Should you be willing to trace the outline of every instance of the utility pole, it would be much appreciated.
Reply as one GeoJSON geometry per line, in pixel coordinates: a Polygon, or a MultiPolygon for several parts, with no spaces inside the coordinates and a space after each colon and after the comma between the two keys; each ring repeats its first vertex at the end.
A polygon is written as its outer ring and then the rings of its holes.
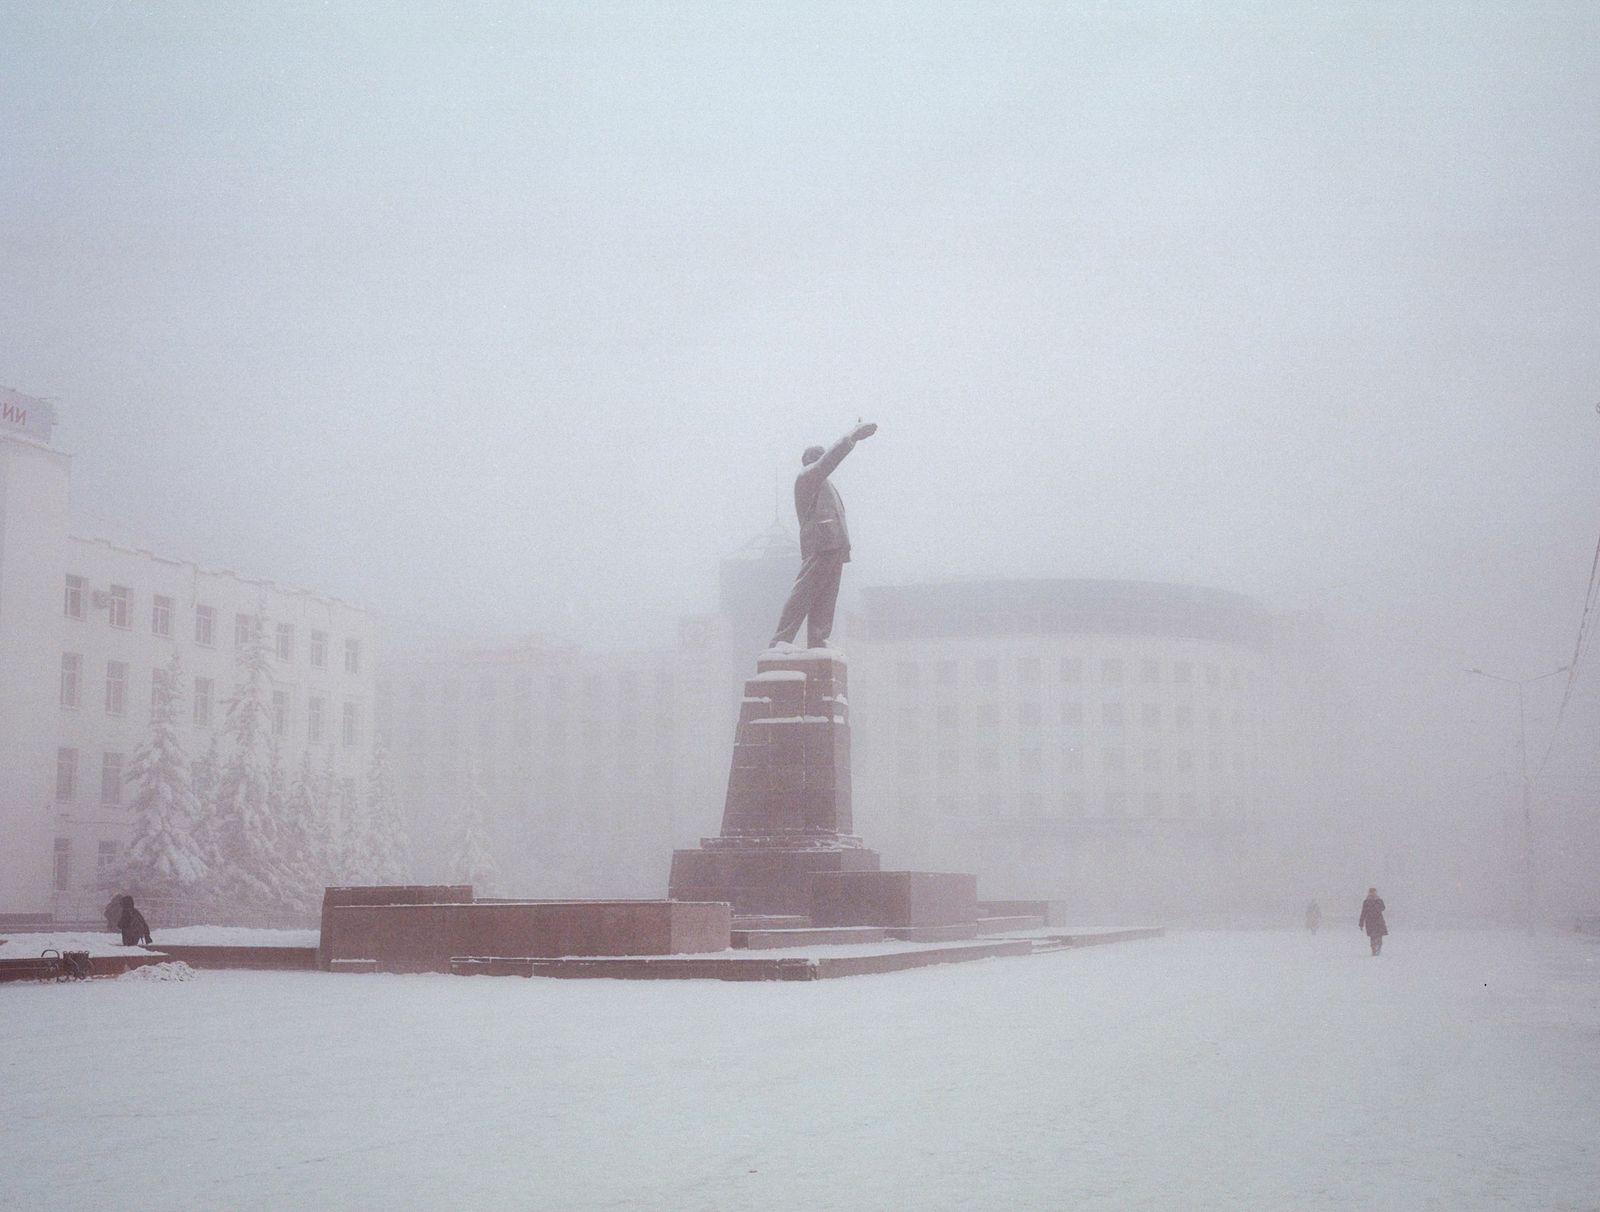
{"type": "Polygon", "coordinates": [[[1531,819],[1532,790],[1527,758],[1525,706],[1525,686],[1567,672],[1570,666],[1564,665],[1557,669],[1525,679],[1514,679],[1488,673],[1480,668],[1469,668],[1467,673],[1515,686],[1517,691],[1521,782],[1521,798],[1523,825],[1526,927],[1530,936],[1534,934],[1536,921],[1536,888],[1531,819]]]}

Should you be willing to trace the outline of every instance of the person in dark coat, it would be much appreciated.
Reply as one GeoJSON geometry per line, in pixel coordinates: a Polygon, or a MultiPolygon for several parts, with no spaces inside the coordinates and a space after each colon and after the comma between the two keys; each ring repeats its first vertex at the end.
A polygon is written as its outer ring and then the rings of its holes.
{"type": "Polygon", "coordinates": [[[126,895],[122,898],[123,906],[119,922],[122,945],[131,946],[138,944],[148,944],[152,941],[148,924],[141,912],[135,907],[132,895],[126,895]]]}
{"type": "Polygon", "coordinates": [[[1377,956],[1381,951],[1383,940],[1388,932],[1384,916],[1385,904],[1374,888],[1369,888],[1368,893],[1363,903],[1358,924],[1368,934],[1372,955],[1377,956]]]}

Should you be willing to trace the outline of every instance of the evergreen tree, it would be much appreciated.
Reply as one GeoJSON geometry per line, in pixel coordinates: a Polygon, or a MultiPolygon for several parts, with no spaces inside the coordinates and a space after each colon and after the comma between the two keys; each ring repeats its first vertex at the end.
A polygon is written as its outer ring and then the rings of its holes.
{"type": "Polygon", "coordinates": [[[329,819],[330,854],[335,885],[362,885],[370,883],[370,858],[367,854],[364,821],[361,807],[337,774],[334,756],[334,747],[330,745],[326,753],[320,784],[329,819]]]}
{"type": "Polygon", "coordinates": [[[178,733],[177,713],[184,694],[180,658],[174,653],[166,669],[156,673],[149,735],[136,751],[125,779],[137,788],[131,808],[132,826],[129,847],[115,874],[118,884],[146,896],[189,897],[199,890],[210,873],[197,831],[202,809],[194,789],[191,767],[178,733]]]}
{"type": "Polygon", "coordinates": [[[191,777],[198,813],[194,828],[195,842],[209,870],[200,892],[214,888],[221,867],[216,816],[216,797],[221,768],[220,749],[214,733],[204,755],[192,762],[191,777]]]}
{"type": "Polygon", "coordinates": [[[368,876],[374,883],[385,884],[405,883],[409,880],[411,865],[410,842],[394,787],[386,749],[380,745],[374,748],[367,781],[365,819],[363,823],[364,849],[369,861],[368,876]]]}
{"type": "Polygon", "coordinates": [[[258,610],[245,643],[238,653],[237,683],[227,703],[225,731],[231,741],[231,750],[218,778],[215,813],[219,870],[216,891],[234,909],[271,909],[286,901],[278,860],[276,824],[273,812],[269,744],[269,714],[270,676],[264,638],[264,621],[258,610]]]}
{"type": "Polygon", "coordinates": [[[454,882],[472,885],[476,896],[494,895],[498,879],[498,867],[493,855],[487,830],[487,796],[480,782],[476,764],[468,765],[468,782],[464,812],[453,842],[451,877],[454,882]]]}
{"type": "Polygon", "coordinates": [[[320,903],[324,887],[338,882],[338,862],[329,813],[329,805],[323,791],[322,779],[312,766],[310,749],[304,752],[300,769],[290,793],[289,814],[291,820],[298,822],[298,829],[304,844],[304,872],[311,908],[320,903]]]}

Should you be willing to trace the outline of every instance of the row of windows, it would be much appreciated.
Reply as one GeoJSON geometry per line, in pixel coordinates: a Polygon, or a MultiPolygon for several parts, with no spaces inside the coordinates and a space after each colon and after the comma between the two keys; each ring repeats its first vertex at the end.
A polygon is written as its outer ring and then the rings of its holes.
{"type": "MultiPolygon", "coordinates": [[[[1177,704],[1164,711],[1160,703],[1143,702],[1138,717],[1141,727],[1159,730],[1169,719],[1173,728],[1180,731],[1194,728],[1196,713],[1191,704],[1177,704]]],[[[1102,727],[1113,730],[1123,728],[1132,717],[1131,704],[1105,702],[1100,705],[1099,720],[1102,727]]],[[[1043,726],[1045,715],[1043,707],[1037,702],[1017,704],[1014,715],[1017,726],[1023,729],[1036,729],[1043,726]]],[[[1075,700],[1060,704],[1058,718],[1061,725],[1072,728],[1083,727],[1086,718],[1085,703],[1075,700]]],[[[994,703],[978,703],[972,710],[973,721],[980,729],[998,728],[1001,718],[1000,706],[994,703]]],[[[898,725],[901,735],[920,731],[926,718],[920,706],[908,705],[900,708],[898,725]]],[[[960,727],[961,711],[956,704],[942,704],[933,709],[932,718],[940,730],[954,730],[960,727]]],[[[1222,709],[1213,707],[1206,712],[1207,726],[1214,731],[1224,729],[1227,718],[1222,709]]],[[[1234,730],[1244,732],[1252,720],[1243,709],[1236,709],[1230,714],[1234,730]]]]}
{"type": "MultiPolygon", "coordinates": [[[[127,713],[128,664],[120,661],[107,661],[104,704],[106,714],[119,717],[127,713]]],[[[60,680],[60,706],[78,710],[82,705],[83,674],[81,654],[63,653],[60,680]]],[[[197,676],[193,679],[192,720],[197,727],[212,727],[218,716],[215,681],[211,678],[197,676]]],[[[275,689],[272,693],[270,723],[272,736],[289,736],[292,723],[291,696],[288,691],[275,689]]],[[[326,700],[319,696],[308,696],[306,703],[307,740],[312,743],[322,743],[326,726],[326,700]]],[[[343,703],[341,739],[347,747],[360,743],[360,713],[358,703],[348,700],[343,703]]],[[[166,672],[157,668],[152,675],[151,708],[153,713],[166,672]]]]}
{"type": "MultiPolygon", "coordinates": [[[[946,816],[964,814],[994,818],[1010,815],[1038,819],[1054,816],[1071,818],[1084,816],[1091,802],[1098,804],[1100,815],[1113,818],[1129,818],[1135,811],[1147,818],[1163,817],[1194,818],[1200,814],[1201,802],[1194,792],[1186,791],[1170,796],[1160,791],[1149,791],[1136,801],[1122,790],[1107,790],[1092,801],[1079,790],[1068,790],[1052,797],[1036,792],[1021,792],[1014,798],[984,800],[981,805],[954,795],[942,795],[935,798],[936,812],[946,816]]],[[[1205,805],[1208,815],[1215,818],[1244,816],[1247,802],[1241,797],[1218,796],[1211,796],[1205,805]]],[[[900,811],[913,816],[917,810],[914,800],[902,797],[900,811]]]]}
{"type": "MultiPolygon", "coordinates": [[[[940,660],[929,663],[902,661],[898,663],[896,679],[900,689],[916,689],[923,685],[954,687],[960,685],[960,661],[940,660]]],[[[1169,669],[1161,660],[1145,658],[1138,661],[1138,681],[1143,684],[1191,685],[1196,683],[1196,663],[1188,660],[1173,661],[1169,669]]],[[[1121,685],[1132,681],[1132,662],[1119,657],[1101,659],[1098,666],[1099,682],[1108,685],[1121,685]]],[[[1015,680],[1022,686],[1041,686],[1045,673],[1046,663],[1039,658],[1023,657],[1015,661],[1015,680]]],[[[969,662],[972,682],[977,685],[999,685],[1001,662],[996,658],[979,658],[969,662]]],[[[1085,663],[1080,657],[1061,658],[1056,669],[1060,682],[1077,683],[1085,680],[1085,663]]],[[[1199,672],[1207,688],[1220,688],[1224,680],[1222,667],[1213,661],[1200,664],[1199,672]]],[[[1235,666],[1228,669],[1228,680],[1233,687],[1253,684],[1253,672],[1235,666]]]]}
{"type": "MultiPolygon", "coordinates": [[[[613,676],[592,673],[570,678],[565,673],[551,673],[540,678],[543,690],[551,699],[566,699],[575,683],[585,698],[596,700],[612,692],[625,701],[638,699],[645,680],[637,671],[624,671],[613,676]]],[[[462,699],[463,683],[461,679],[446,679],[432,683],[416,680],[410,682],[407,691],[413,712],[419,711],[423,703],[454,704],[462,699]]],[[[471,687],[479,702],[499,699],[502,689],[509,684],[514,701],[531,701],[534,688],[534,675],[521,673],[507,682],[487,675],[476,680],[471,687]]],[[[653,693],[659,701],[671,700],[676,690],[676,679],[670,671],[658,670],[652,678],[653,693]]],[[[387,696],[390,685],[385,681],[379,684],[379,694],[387,696]]]]}
{"type": "MultiPolygon", "coordinates": [[[[119,752],[106,751],[101,754],[99,770],[99,785],[98,804],[107,807],[119,807],[124,803],[125,755],[119,752]]],[[[56,772],[55,799],[58,803],[74,803],[79,799],[80,777],[80,751],[72,747],[58,747],[56,772]]],[[[353,780],[345,780],[353,788],[353,780]]]]}
{"type": "MultiPolygon", "coordinates": [[[[579,792],[593,794],[607,785],[613,776],[622,781],[648,776],[648,790],[663,796],[670,794],[673,783],[673,772],[670,762],[661,760],[652,765],[639,764],[628,755],[619,755],[613,763],[588,762],[570,775],[579,785],[579,792]]],[[[468,769],[447,761],[434,770],[414,758],[407,775],[407,784],[416,793],[432,789],[449,790],[465,787],[469,779],[468,769]]],[[[509,789],[534,785],[536,781],[532,771],[524,767],[507,771],[498,771],[492,764],[479,764],[472,770],[482,791],[494,791],[503,783],[509,789]]],[[[536,785],[545,789],[564,788],[569,783],[569,770],[558,763],[543,768],[536,785]]]]}
{"type": "MultiPolygon", "coordinates": [[[[1139,767],[1145,774],[1165,774],[1192,775],[1197,769],[1194,750],[1180,749],[1168,755],[1158,748],[1146,748],[1139,756],[1139,767]]],[[[1236,752],[1231,758],[1219,751],[1209,753],[1209,769],[1213,775],[1220,775],[1231,769],[1237,777],[1257,770],[1256,759],[1236,752]]],[[[1106,747],[1100,751],[1100,767],[1106,774],[1117,775],[1132,769],[1129,752],[1120,747],[1106,747]]],[[[1016,770],[1025,776],[1042,774],[1044,767],[1044,751],[1038,747],[1018,750],[1016,770]]],[[[902,749],[898,755],[896,766],[898,777],[915,780],[924,768],[919,750],[902,749]]],[[[982,747],[972,754],[972,768],[984,773],[997,772],[1001,767],[1000,750],[982,747]]],[[[953,749],[939,751],[933,767],[941,776],[957,776],[962,769],[961,756],[953,749]]],[[[1078,748],[1066,748],[1060,753],[1060,770],[1067,775],[1082,774],[1085,769],[1084,753],[1078,748]]]]}
{"type": "MultiPolygon", "coordinates": [[[[54,890],[65,892],[69,890],[72,870],[72,848],[71,839],[57,837],[54,844],[54,890]]],[[[115,841],[103,840],[98,842],[96,867],[97,871],[106,869],[116,862],[120,852],[120,845],[115,841]]]]}
{"type": "MultiPolygon", "coordinates": [[[[112,585],[105,601],[111,627],[127,630],[132,628],[133,592],[129,586],[112,585]]],[[[152,635],[173,637],[175,609],[172,597],[158,594],[152,597],[150,625],[152,635]]],[[[63,611],[68,618],[83,620],[86,616],[86,579],[67,574],[63,611]]],[[[216,608],[197,604],[194,609],[194,641],[203,647],[216,647],[216,608]]],[[[294,623],[275,624],[274,652],[278,660],[288,663],[295,662],[297,650],[297,631],[294,623]]],[[[234,646],[242,649],[261,636],[262,620],[254,614],[238,613],[235,617],[234,646]]],[[[308,659],[313,667],[327,667],[329,636],[326,631],[314,629],[309,632],[308,659]]],[[[343,651],[345,672],[355,674],[361,671],[361,646],[358,637],[345,637],[343,651]]]]}
{"type": "MultiPolygon", "coordinates": [[[[598,744],[614,739],[623,744],[636,742],[643,731],[635,718],[607,722],[591,719],[572,721],[571,737],[598,744]]],[[[502,730],[496,717],[478,719],[475,735],[480,746],[486,748],[532,741],[534,732],[532,721],[524,717],[511,719],[509,729],[502,730]]],[[[426,748],[436,738],[440,745],[447,748],[456,746],[463,731],[453,717],[435,720],[431,730],[423,720],[413,720],[404,731],[408,742],[414,748],[426,748]]],[[[549,720],[543,732],[548,742],[563,744],[569,737],[568,720],[558,717],[549,720]]],[[[674,716],[662,714],[655,717],[653,731],[660,744],[669,744],[676,727],[674,716]]]]}

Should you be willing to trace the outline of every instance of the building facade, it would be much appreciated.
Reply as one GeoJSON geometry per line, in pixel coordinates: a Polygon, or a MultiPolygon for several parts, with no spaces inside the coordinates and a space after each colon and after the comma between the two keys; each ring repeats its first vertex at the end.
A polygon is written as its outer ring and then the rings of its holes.
{"type": "Polygon", "coordinates": [[[1304,883],[1285,867],[1291,840],[1319,819],[1319,788],[1291,741],[1305,714],[1284,683],[1291,666],[1283,620],[1242,595],[1185,586],[1109,581],[1067,580],[954,583],[865,589],[850,641],[858,826],[895,866],[976,870],[986,896],[1060,899],[1095,921],[1130,915],[1176,919],[1271,912],[1274,902],[1299,896],[1304,883]]]}
{"type": "Polygon", "coordinates": [[[123,776],[148,731],[155,680],[176,653],[188,685],[179,720],[189,758],[198,759],[215,745],[226,758],[225,705],[235,686],[235,656],[260,621],[272,666],[271,729],[286,768],[294,771],[309,750],[319,771],[331,760],[346,804],[360,797],[373,749],[377,629],[371,612],[333,598],[69,533],[70,457],[50,447],[48,436],[0,430],[0,657],[7,674],[0,682],[0,762],[0,825],[10,843],[0,858],[0,913],[79,918],[96,915],[102,900],[98,872],[117,860],[128,839],[133,793],[123,776]]]}

